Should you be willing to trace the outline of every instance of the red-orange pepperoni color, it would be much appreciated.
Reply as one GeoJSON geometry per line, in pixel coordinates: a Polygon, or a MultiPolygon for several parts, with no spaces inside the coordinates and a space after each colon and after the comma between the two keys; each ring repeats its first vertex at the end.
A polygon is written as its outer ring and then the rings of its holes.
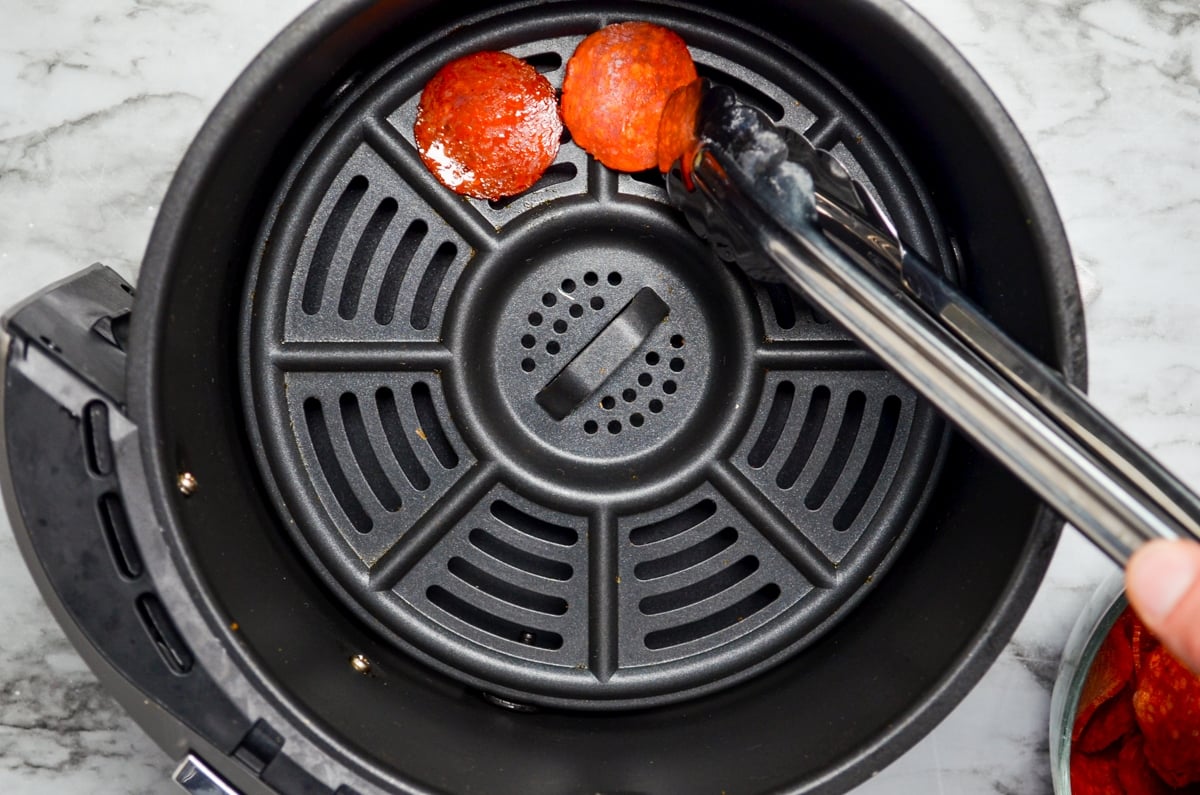
{"type": "Polygon", "coordinates": [[[703,81],[698,79],[673,92],[666,103],[660,122],[657,147],[658,167],[664,173],[669,172],[675,161],[681,161],[685,179],[690,181],[691,159],[698,144],[696,129],[698,112],[703,92],[703,81]]]}
{"type": "Polygon", "coordinates": [[[562,96],[563,119],[575,142],[605,165],[615,170],[631,172],[652,168],[657,164],[659,124],[667,101],[673,91],[697,79],[695,65],[685,43],[677,34],[663,27],[645,22],[625,22],[606,27],[586,37],[568,61],[562,96]]]}
{"type": "Polygon", "coordinates": [[[442,184],[458,193],[478,198],[492,199],[519,194],[535,184],[556,157],[562,133],[562,122],[552,85],[529,64],[504,52],[478,52],[448,63],[429,81],[422,94],[414,130],[417,146],[423,162],[442,184]]]}

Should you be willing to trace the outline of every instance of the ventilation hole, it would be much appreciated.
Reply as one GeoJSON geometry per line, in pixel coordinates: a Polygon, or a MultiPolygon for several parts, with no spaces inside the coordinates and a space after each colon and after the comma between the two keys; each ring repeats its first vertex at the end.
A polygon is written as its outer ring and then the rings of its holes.
{"type": "Polygon", "coordinates": [[[507,208],[523,197],[573,180],[578,175],[578,170],[574,163],[562,162],[550,165],[534,185],[522,193],[488,201],[488,205],[495,210],[502,210],[507,208]]]}
{"type": "Polygon", "coordinates": [[[584,307],[580,304],[576,303],[571,305],[569,309],[569,314],[574,318],[580,318],[584,313],[584,307]]]}
{"type": "Polygon", "coordinates": [[[452,242],[444,242],[437,249],[418,286],[413,305],[411,318],[413,329],[424,330],[429,326],[435,301],[448,271],[458,252],[457,247],[452,242]]]}
{"type": "Polygon", "coordinates": [[[605,305],[604,299],[600,296],[593,296],[589,303],[592,309],[598,311],[603,309],[605,305]]]}
{"type": "Polygon", "coordinates": [[[759,560],[752,556],[747,556],[733,564],[723,568],[718,572],[695,583],[675,590],[642,598],[638,609],[645,615],[656,615],[684,608],[714,597],[735,586],[752,575],[760,568],[759,560]]]}
{"type": "Polygon", "coordinates": [[[534,360],[530,358],[524,358],[521,363],[522,370],[527,373],[532,373],[536,368],[536,364],[534,360]]]}
{"type": "Polygon", "coordinates": [[[636,182],[665,190],[666,188],[666,180],[664,174],[656,167],[653,168],[631,173],[630,177],[636,182]]]}
{"type": "Polygon", "coordinates": [[[561,348],[560,344],[556,341],[552,340],[546,343],[546,350],[548,354],[552,355],[556,355],[560,352],[561,348]]]}
{"type": "Polygon", "coordinates": [[[866,395],[860,391],[853,391],[847,401],[846,407],[836,439],[823,468],[805,500],[805,505],[811,510],[817,510],[823,506],[842,473],[857,438],[861,425],[866,402],[866,395]]]}
{"type": "Polygon", "coordinates": [[[527,334],[522,337],[521,342],[522,346],[527,349],[533,348],[536,344],[536,338],[532,335],[527,334]]]}
{"type": "Polygon", "coordinates": [[[562,57],[559,53],[553,52],[543,52],[522,58],[524,61],[532,66],[540,73],[546,73],[555,71],[561,67],[563,63],[562,57]]]}
{"type": "Polygon", "coordinates": [[[428,225],[420,219],[411,223],[403,235],[395,250],[381,283],[375,311],[375,320],[382,325],[389,325],[394,318],[396,307],[401,291],[401,287],[411,263],[428,232],[428,225]]]}
{"type": "Polygon", "coordinates": [[[589,420],[585,422],[583,427],[585,432],[590,435],[595,435],[598,431],[598,424],[593,420],[589,420]]]}
{"type": "Polygon", "coordinates": [[[774,283],[768,283],[765,287],[778,326],[784,330],[790,330],[795,327],[797,320],[795,307],[790,290],[784,284],[774,283]]]}
{"type": "Polygon", "coordinates": [[[622,398],[625,402],[630,403],[634,402],[637,397],[637,393],[634,389],[628,388],[630,389],[625,389],[622,393],[622,398]]]}
{"type": "Polygon", "coordinates": [[[645,416],[639,413],[635,413],[630,416],[629,422],[632,427],[639,428],[645,424],[645,416]]]}
{"type": "Polygon", "coordinates": [[[328,276],[339,244],[350,221],[366,193],[369,183],[365,176],[359,175],[353,178],[335,204],[318,239],[306,279],[302,300],[302,310],[309,315],[315,315],[320,311],[328,276]]]}
{"type": "Polygon", "coordinates": [[[605,396],[600,402],[601,407],[606,410],[612,410],[616,404],[616,400],[611,396],[605,396]]]}
{"type": "Polygon", "coordinates": [[[630,541],[635,545],[640,546],[655,543],[676,536],[701,524],[716,514],[717,505],[713,500],[705,499],[678,514],[659,521],[630,530],[630,541]]]}
{"type": "Polygon", "coordinates": [[[537,312],[532,312],[528,317],[529,324],[534,327],[539,327],[542,323],[544,319],[542,315],[537,312]]]}
{"type": "Polygon", "coordinates": [[[671,395],[676,393],[678,386],[676,382],[672,380],[668,380],[663,383],[663,392],[668,395],[671,395]]]}
{"type": "Polygon", "coordinates": [[[190,650],[161,601],[154,594],[144,594],[136,600],[137,611],[142,624],[164,662],[175,674],[182,675],[187,673],[193,668],[194,658],[190,650]]]}
{"type": "Polygon", "coordinates": [[[670,370],[677,373],[682,371],[685,367],[685,363],[682,358],[676,357],[671,360],[670,365],[670,370]]]}
{"type": "Polygon", "coordinates": [[[122,282],[119,287],[125,292],[131,296],[135,294],[134,289],[128,284],[122,282]]]}
{"type": "Polygon", "coordinates": [[[380,244],[398,210],[398,204],[394,198],[387,198],[381,203],[373,214],[352,254],[343,285],[338,310],[339,316],[346,320],[350,320],[356,317],[366,276],[380,244]]]}
{"type": "Polygon", "coordinates": [[[608,283],[613,286],[617,286],[621,284],[622,280],[622,277],[620,273],[614,271],[609,273],[607,277],[608,283]]]}
{"type": "Polygon", "coordinates": [[[562,133],[560,137],[560,145],[565,145],[569,143],[573,140],[570,132],[568,128],[564,124],[562,133]]]}
{"type": "Polygon", "coordinates": [[[532,646],[549,650],[556,650],[562,647],[563,643],[562,637],[556,633],[542,630],[535,631],[480,609],[465,601],[439,586],[432,586],[425,592],[429,601],[450,615],[488,634],[523,645],[532,646]]]}
{"type": "Polygon", "coordinates": [[[619,421],[613,420],[608,423],[607,428],[609,433],[613,435],[619,435],[622,431],[622,425],[619,421]]]}
{"type": "Polygon", "coordinates": [[[40,337],[41,342],[52,352],[60,354],[62,353],[62,348],[51,340],[48,336],[42,335],[40,337]]]}
{"type": "Polygon", "coordinates": [[[549,308],[554,306],[557,302],[557,297],[552,293],[546,293],[542,296],[541,300],[543,305],[549,308]]]}
{"type": "Polygon", "coordinates": [[[869,452],[855,483],[845,501],[836,514],[833,521],[834,528],[839,531],[845,531],[851,527],[863,509],[870,495],[877,485],[893,444],[898,426],[902,400],[895,396],[889,396],[883,403],[880,419],[869,452]]]}
{"type": "Polygon", "coordinates": [[[453,469],[459,465],[459,457],[445,432],[437,411],[429,385],[424,382],[416,382],[411,391],[417,418],[426,441],[441,465],[446,469],[453,469]]]}
{"type": "Polygon", "coordinates": [[[684,571],[705,562],[733,546],[739,537],[737,531],[731,527],[727,527],[698,544],[671,555],[636,564],[634,572],[636,578],[644,581],[662,578],[684,571]]]}
{"type": "Polygon", "coordinates": [[[376,392],[375,399],[382,427],[392,453],[400,468],[414,489],[422,492],[430,486],[431,480],[415,454],[407,436],[392,389],[384,387],[376,392]]]}
{"type": "Polygon", "coordinates": [[[82,433],[87,464],[89,469],[93,474],[102,476],[110,474],[114,467],[114,455],[111,442],[108,410],[106,404],[99,400],[92,400],[86,407],[82,415],[82,433]]]}
{"type": "Polygon", "coordinates": [[[571,528],[552,523],[526,513],[506,502],[498,500],[491,505],[491,513],[498,520],[512,528],[540,540],[561,546],[571,546],[579,541],[579,533],[571,528]]]}
{"type": "Polygon", "coordinates": [[[748,456],[748,462],[751,468],[758,469],[764,466],[777,446],[790,415],[795,395],[795,385],[787,380],[777,384],[774,396],[762,429],[748,456]]]}
{"type": "Polygon", "coordinates": [[[795,484],[810,458],[826,419],[831,396],[829,388],[823,385],[814,390],[796,442],[776,477],[776,484],[783,489],[789,489],[795,484]]]}
{"type": "Polygon", "coordinates": [[[648,387],[652,385],[653,381],[653,376],[649,373],[643,373],[639,375],[638,382],[640,386],[644,387],[648,387]]]}
{"type": "Polygon", "coordinates": [[[536,592],[505,581],[479,568],[473,564],[461,558],[455,557],[450,560],[447,567],[450,573],[468,585],[494,598],[521,608],[549,615],[561,616],[568,612],[568,603],[562,598],[536,592]]]}
{"type": "Polygon", "coordinates": [[[98,504],[100,521],[105,539],[115,566],[122,577],[128,580],[133,580],[140,576],[143,570],[143,566],[127,515],[120,498],[116,494],[108,493],[101,497],[98,504]]]}
{"type": "Polygon", "coordinates": [[[340,403],[343,425],[354,457],[365,480],[381,505],[387,512],[394,513],[400,509],[402,501],[384,471],[373,449],[357,397],[354,393],[345,393],[341,396],[340,403]]]}
{"type": "Polygon", "coordinates": [[[313,447],[315,457],[323,472],[335,499],[355,529],[360,533],[369,533],[372,528],[372,521],[363,508],[354,493],[338,460],[329,432],[321,402],[315,398],[308,398],[303,405],[309,437],[313,447]]]}
{"type": "Polygon", "coordinates": [[[684,344],[684,339],[682,335],[676,334],[671,337],[670,342],[671,347],[678,349],[682,348],[684,344]]]}
{"type": "Polygon", "coordinates": [[[778,585],[771,583],[736,603],[707,617],[688,623],[648,633],[645,638],[645,644],[648,649],[656,651],[694,641],[709,636],[733,626],[749,618],[773,603],[779,598],[781,591],[778,585]]]}
{"type": "Polygon", "coordinates": [[[661,413],[664,407],[662,401],[656,398],[651,400],[648,405],[650,411],[655,414],[661,413]]]}
{"type": "Polygon", "coordinates": [[[565,279],[561,284],[561,289],[564,293],[571,294],[578,288],[576,282],[570,279],[565,279]]]}
{"type": "Polygon", "coordinates": [[[559,319],[553,324],[553,328],[555,332],[561,334],[566,332],[569,328],[569,324],[565,320],[559,319]]]}
{"type": "Polygon", "coordinates": [[[533,575],[560,581],[569,581],[573,575],[573,569],[569,564],[527,552],[506,542],[483,530],[477,528],[471,531],[467,539],[476,549],[501,563],[533,575]]]}
{"type": "Polygon", "coordinates": [[[588,271],[584,276],[584,280],[585,284],[589,286],[593,286],[597,284],[599,279],[598,274],[588,271]]]}
{"type": "Polygon", "coordinates": [[[658,353],[653,351],[651,351],[646,354],[645,359],[646,363],[651,366],[655,366],[660,362],[660,357],[658,353]]]}
{"type": "Polygon", "coordinates": [[[768,115],[773,121],[778,122],[784,118],[785,110],[781,104],[762,91],[740,79],[709,65],[696,63],[697,74],[702,78],[706,78],[719,85],[723,85],[731,88],[742,102],[754,106],[768,115]]]}

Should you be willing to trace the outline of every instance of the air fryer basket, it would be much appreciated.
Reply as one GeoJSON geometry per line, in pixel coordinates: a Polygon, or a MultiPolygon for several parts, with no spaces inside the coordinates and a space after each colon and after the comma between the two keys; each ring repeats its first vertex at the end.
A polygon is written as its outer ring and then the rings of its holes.
{"type": "MultiPolygon", "coordinates": [[[[702,72],[834,153],[879,195],[904,237],[955,278],[1015,338],[1080,384],[1084,379],[1082,317],[1065,240],[1050,197],[1013,125],[950,47],[899,2],[760,3],[731,14],[704,3],[322,3],[284,33],[231,90],[189,152],[165,202],[141,272],[128,357],[128,410],[122,393],[86,403],[80,481],[95,493],[103,532],[96,543],[118,549],[108,593],[159,657],[131,662],[133,643],[116,653],[46,559],[53,539],[28,532],[27,552],[45,568],[48,600],[81,628],[76,640],[163,746],[196,750],[245,791],[601,793],[844,791],[905,749],[947,713],[998,653],[1039,583],[1061,525],[1001,469],[945,430],[943,422],[909,389],[786,290],[752,283],[718,262],[667,204],[657,173],[618,175],[595,163],[567,138],[556,163],[528,194],[496,202],[464,200],[441,188],[417,159],[410,134],[420,88],[443,62],[478,49],[508,49],[561,85],[565,60],[587,32],[625,18],[653,20],[679,31],[702,72]],[[96,469],[96,436],[112,435],[112,468],[96,469]]],[[[40,474],[12,464],[39,440],[15,428],[30,421],[28,385],[46,371],[27,363],[48,355],[69,365],[77,348],[54,342],[82,330],[25,310],[10,324],[29,352],[26,364],[9,371],[5,414],[12,495],[29,528],[46,512],[96,511],[23,496],[40,474]]],[[[83,373],[94,389],[125,392],[83,373]]]]}

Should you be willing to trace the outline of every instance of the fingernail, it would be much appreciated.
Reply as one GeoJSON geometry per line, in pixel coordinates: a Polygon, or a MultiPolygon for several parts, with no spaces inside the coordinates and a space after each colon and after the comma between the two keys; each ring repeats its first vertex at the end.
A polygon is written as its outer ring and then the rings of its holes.
{"type": "Polygon", "coordinates": [[[1127,584],[1130,597],[1148,622],[1156,623],[1168,617],[1186,594],[1200,577],[1200,568],[1195,557],[1189,554],[1176,543],[1159,541],[1148,544],[1134,556],[1129,565],[1127,584]]]}

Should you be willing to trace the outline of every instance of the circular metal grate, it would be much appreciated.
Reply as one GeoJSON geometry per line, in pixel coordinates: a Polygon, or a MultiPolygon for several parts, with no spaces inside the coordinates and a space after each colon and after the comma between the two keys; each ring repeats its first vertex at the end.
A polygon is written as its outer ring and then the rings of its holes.
{"type": "MultiPolygon", "coordinates": [[[[810,643],[868,588],[914,521],[943,440],[942,424],[910,390],[784,288],[750,283],[717,262],[668,206],[658,173],[619,175],[598,166],[567,138],[551,171],[525,195],[494,202],[461,199],[438,185],[416,157],[411,128],[421,87],[442,63],[472,50],[503,48],[528,61],[560,86],[564,63],[585,33],[616,20],[574,7],[568,25],[553,4],[516,10],[434,39],[361,81],[295,167],[247,287],[247,413],[264,440],[260,466],[277,487],[296,539],[351,607],[394,642],[442,670],[507,699],[584,708],[622,707],[666,701],[727,685],[810,643]]],[[[849,95],[797,57],[723,18],[647,5],[637,15],[673,27],[689,42],[702,75],[735,88],[745,100],[838,154],[853,174],[875,187],[906,237],[934,261],[948,261],[928,204],[900,156],[849,95]]]]}

